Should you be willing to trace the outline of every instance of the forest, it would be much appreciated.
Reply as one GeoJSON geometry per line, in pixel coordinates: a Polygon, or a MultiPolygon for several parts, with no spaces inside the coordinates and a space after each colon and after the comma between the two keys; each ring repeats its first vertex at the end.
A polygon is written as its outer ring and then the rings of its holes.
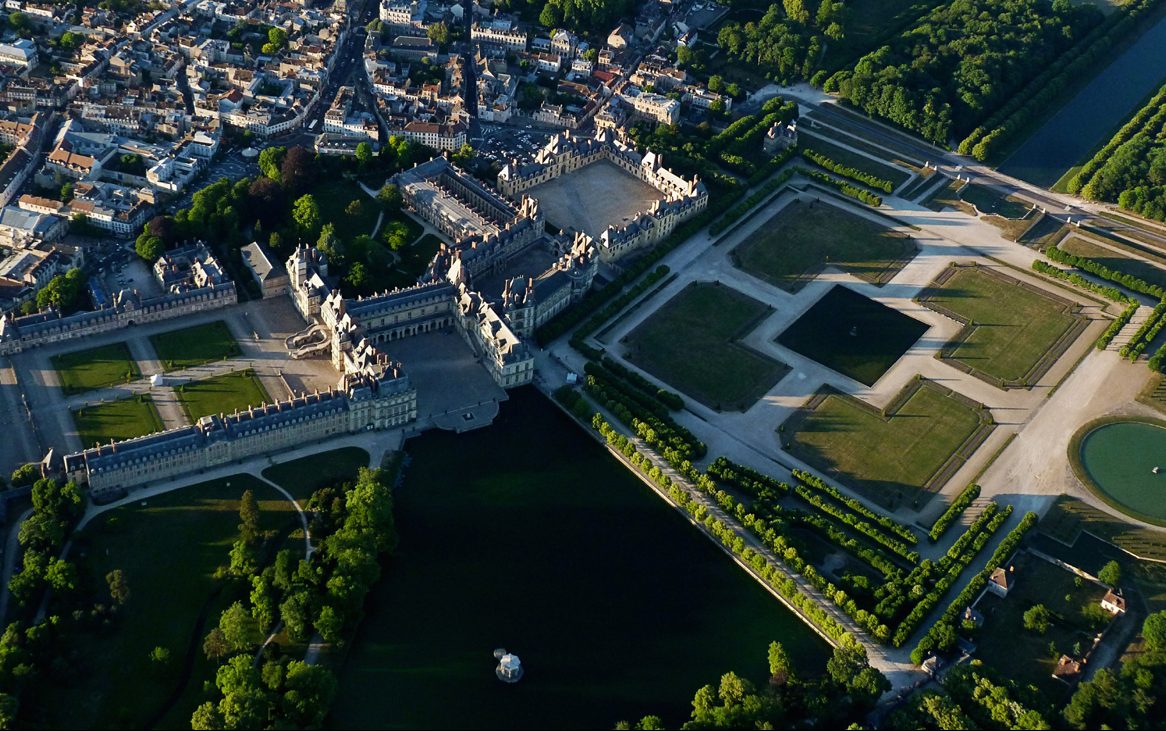
{"type": "Polygon", "coordinates": [[[963,136],[1007,101],[1032,78],[1042,72],[1102,20],[1101,12],[1089,5],[1076,6],[1067,0],[955,0],[930,12],[892,42],[864,56],[851,69],[839,71],[824,82],[824,90],[838,93],[853,106],[910,130],[939,145],[947,146],[953,135],[963,136]]]}

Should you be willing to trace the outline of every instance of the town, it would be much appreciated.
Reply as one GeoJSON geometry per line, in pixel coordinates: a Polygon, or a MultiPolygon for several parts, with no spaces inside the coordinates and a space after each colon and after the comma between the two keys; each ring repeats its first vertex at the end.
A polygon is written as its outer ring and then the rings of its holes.
{"type": "Polygon", "coordinates": [[[149,1],[63,4],[8,0],[0,11],[0,510],[4,523],[0,591],[0,727],[576,727],[1144,728],[1166,722],[1166,517],[1166,385],[1165,0],[1072,3],[1041,0],[609,0],[149,1]]]}

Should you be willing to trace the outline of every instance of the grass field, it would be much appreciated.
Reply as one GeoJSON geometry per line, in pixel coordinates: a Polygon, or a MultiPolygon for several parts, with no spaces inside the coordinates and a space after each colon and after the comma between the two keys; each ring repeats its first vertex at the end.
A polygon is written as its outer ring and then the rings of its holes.
{"type": "Polygon", "coordinates": [[[360,234],[371,234],[380,210],[379,202],[365,193],[356,182],[342,179],[329,179],[319,183],[310,191],[316,199],[322,223],[332,223],[339,238],[348,242],[360,234]],[[352,216],[345,212],[352,200],[360,200],[361,208],[359,215],[352,216]]]}
{"type": "Polygon", "coordinates": [[[894,277],[918,250],[911,238],[868,219],[828,204],[794,201],[787,205],[732,251],[731,256],[735,266],[786,291],[797,292],[826,266],[837,267],[865,281],[882,284],[894,277]]]}
{"type": "Polygon", "coordinates": [[[299,525],[291,505],[269,486],[244,474],[129,503],[99,516],[81,534],[69,557],[77,562],[82,582],[106,594],[104,575],[114,569],[124,570],[131,595],[110,632],[81,631],[70,636],[80,663],[68,688],[46,682],[38,685],[34,700],[22,709],[35,726],[57,728],[145,728],[164,707],[181,682],[181,671],[190,651],[195,670],[184,694],[162,728],[188,727],[190,715],[202,696],[202,682],[214,675],[201,650],[201,639],[217,619],[217,612],[229,597],[215,597],[221,585],[212,576],[217,566],[228,563],[231,544],[238,537],[238,500],[244,489],[252,489],[260,503],[262,529],[293,528],[299,525]],[[171,650],[170,664],[161,668],[149,660],[148,654],[157,645],[171,650]]]}
{"type": "Polygon", "coordinates": [[[124,341],[96,348],[57,355],[52,357],[51,361],[65,395],[70,395],[123,383],[141,374],[124,341]]]}
{"type": "Polygon", "coordinates": [[[442,239],[432,234],[426,234],[399,252],[399,259],[394,267],[386,272],[380,279],[378,283],[382,288],[407,287],[416,283],[418,277],[423,274],[437,252],[441,243],[442,239]]]}
{"type": "Polygon", "coordinates": [[[269,467],[263,471],[263,477],[282,486],[299,501],[306,500],[319,488],[347,481],[353,481],[359,468],[369,466],[370,455],[365,450],[355,447],[347,447],[323,452],[269,467]]]}
{"type": "Polygon", "coordinates": [[[834,286],[800,317],[777,337],[777,342],[865,385],[873,385],[927,330],[927,325],[843,286],[834,286]]]}
{"type": "Polygon", "coordinates": [[[1065,235],[1068,230],[1068,225],[1056,218],[1050,216],[1046,216],[1034,224],[1020,237],[1019,242],[1031,247],[1041,249],[1059,242],[1065,235]]]}
{"type": "Polygon", "coordinates": [[[767,306],[719,283],[693,283],[658,309],[624,339],[627,359],[683,392],[715,409],[744,411],[789,372],[787,366],[736,342],[757,324],[770,310],[767,306]]]}
{"type": "Polygon", "coordinates": [[[167,373],[237,356],[241,353],[241,349],[228,328],[225,322],[220,320],[192,327],[161,333],[150,337],[150,341],[160,362],[167,373]]]}
{"type": "Polygon", "coordinates": [[[1051,676],[1057,659],[1053,657],[1049,645],[1054,643],[1058,652],[1078,657],[1074,652],[1077,642],[1083,652],[1087,652],[1092,642],[1091,626],[1083,612],[1085,607],[1098,604],[1106,590],[1100,586],[1085,580],[1075,581],[1075,575],[1048,562],[1022,553],[1015,564],[1016,582],[1006,598],[986,593],[976,607],[984,617],[984,625],[975,632],[976,656],[1001,675],[1016,681],[1020,686],[1035,685],[1049,703],[1057,704],[1069,694],[1069,687],[1051,676]],[[1024,628],[1023,613],[1036,604],[1043,604],[1054,614],[1054,620],[1045,634],[1039,635],[1024,628]]]}
{"type": "Polygon", "coordinates": [[[965,183],[955,180],[951,180],[946,186],[942,186],[924,199],[920,203],[931,210],[938,212],[949,206],[974,215],[971,207],[960,198],[959,191],[965,183]]]}
{"type": "Polygon", "coordinates": [[[816,151],[837,162],[886,180],[890,180],[895,188],[904,183],[910,177],[910,173],[893,166],[882,163],[860,154],[815,135],[803,135],[801,146],[816,151]]]}
{"type": "Polygon", "coordinates": [[[1021,286],[1016,280],[976,267],[957,268],[942,284],[932,287],[920,301],[928,306],[954,313],[969,323],[961,335],[962,339],[949,345],[944,357],[964,364],[973,370],[1009,384],[1026,385],[1033,381],[1034,370],[1045,356],[1079,319],[1068,311],[1068,305],[1021,286]]]}
{"type": "Polygon", "coordinates": [[[93,447],[95,443],[109,444],[111,440],[124,440],[161,431],[163,426],[159,413],[149,397],[145,396],[142,400],[134,397],[89,406],[73,411],[73,417],[83,449],[93,447]]]}
{"type": "Polygon", "coordinates": [[[1130,257],[1077,235],[1069,235],[1057,247],[1070,254],[1087,257],[1115,271],[1126,273],[1166,288],[1166,269],[1155,266],[1151,263],[1130,257]]]}
{"type": "Polygon", "coordinates": [[[931,479],[983,424],[981,412],[925,381],[906,387],[914,390],[895,410],[884,415],[852,397],[831,392],[811,410],[797,413],[782,426],[780,437],[792,454],[829,475],[841,479],[883,505],[897,507],[905,501],[915,501],[931,479]]]}
{"type": "Polygon", "coordinates": [[[1003,196],[987,187],[973,183],[969,183],[960,190],[960,196],[964,201],[973,205],[983,214],[992,214],[1011,219],[1018,219],[1023,217],[1031,208],[1021,201],[1010,196],[1003,196]]]}
{"type": "Polygon", "coordinates": [[[228,414],[245,409],[249,406],[259,406],[268,401],[269,396],[257,376],[246,371],[236,371],[200,381],[194,381],[176,388],[176,396],[188,418],[193,422],[204,416],[221,413],[228,414]]]}

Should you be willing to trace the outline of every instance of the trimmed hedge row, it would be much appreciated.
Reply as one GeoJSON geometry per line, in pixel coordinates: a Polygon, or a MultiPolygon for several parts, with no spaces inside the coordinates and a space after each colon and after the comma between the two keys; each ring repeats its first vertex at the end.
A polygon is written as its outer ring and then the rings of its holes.
{"type": "Polygon", "coordinates": [[[1035,271],[1061,280],[1095,293],[1119,303],[1137,303],[1131,298],[1116,287],[1112,286],[1101,285],[1091,281],[1074,272],[1064,270],[1039,260],[1034,260],[1032,266],[1035,271]]]}
{"type": "Polygon", "coordinates": [[[800,498],[818,511],[831,517],[913,564],[918,562],[919,554],[911,548],[909,544],[887,535],[869,522],[844,509],[840,506],[823,498],[801,483],[793,485],[793,492],[800,498]]]}
{"type": "Polygon", "coordinates": [[[1155,306],[1150,316],[1139,327],[1129,341],[1121,347],[1120,352],[1121,357],[1134,361],[1141,355],[1147,345],[1160,332],[1164,320],[1163,316],[1166,312],[1166,300],[1155,306]]]}
{"type": "Polygon", "coordinates": [[[700,459],[708,449],[686,429],[676,424],[667,416],[661,417],[642,407],[638,402],[624,394],[615,387],[593,375],[587,375],[584,389],[603,406],[615,414],[619,420],[632,429],[654,449],[661,451],[671,449],[683,460],[700,459]]]}
{"type": "Polygon", "coordinates": [[[882,198],[878,195],[840,180],[818,171],[802,167],[798,167],[798,172],[807,177],[834,187],[844,194],[876,208],[882,205],[882,198]]]}
{"type": "Polygon", "coordinates": [[[1061,250],[1055,246],[1049,246],[1042,252],[1049,258],[1059,263],[1071,265],[1108,281],[1113,282],[1133,291],[1152,297],[1159,300],[1166,299],[1166,291],[1161,286],[1148,283],[1144,280],[1129,274],[1115,271],[1090,258],[1070,254],[1061,250]]]}
{"type": "Polygon", "coordinates": [[[823,515],[798,511],[780,511],[780,518],[791,524],[796,524],[815,531],[824,539],[846,551],[855,557],[864,561],[887,579],[901,577],[902,572],[892,559],[885,555],[876,547],[867,545],[839,528],[823,515]]]}
{"type": "Polygon", "coordinates": [[[1166,359],[1166,343],[1163,343],[1148,360],[1148,367],[1152,370],[1159,372],[1163,371],[1163,364],[1166,359]]]}
{"type": "Polygon", "coordinates": [[[959,616],[987,585],[992,572],[1004,562],[1018,547],[1025,534],[1038,522],[1036,513],[1028,512],[1018,525],[1004,538],[986,565],[952,601],[940,618],[928,631],[912,651],[911,658],[915,664],[920,665],[931,650],[946,652],[953,647],[959,616]]]}
{"type": "Polygon", "coordinates": [[[1067,187],[1070,193],[1079,194],[1108,161],[1112,158],[1115,152],[1151,122],[1157,115],[1166,114],[1166,85],[1163,85],[1152,99],[1144,106],[1124,125],[1120,129],[1069,181],[1067,187]]]}
{"type": "Polygon", "coordinates": [[[871,521],[902,540],[912,545],[918,543],[918,536],[909,528],[889,517],[876,512],[869,508],[857,499],[847,496],[834,487],[829,485],[816,475],[795,468],[792,472],[794,479],[844,505],[855,513],[871,521]]]}
{"type": "Polygon", "coordinates": [[[584,364],[584,372],[587,376],[591,376],[603,383],[607,387],[617,391],[649,411],[661,417],[668,417],[669,409],[652,395],[644,392],[637,387],[614,375],[598,362],[589,360],[584,364]]]}
{"type": "Polygon", "coordinates": [[[889,194],[894,188],[892,181],[878,177],[869,173],[847,166],[832,159],[826,155],[809,147],[801,147],[801,155],[809,161],[837,175],[842,176],[889,194]]]}
{"type": "Polygon", "coordinates": [[[678,486],[655,466],[644,468],[650,461],[638,452],[630,441],[607,423],[600,414],[594,413],[591,424],[604,438],[606,442],[627,457],[635,467],[668,493],[672,500],[698,521],[705,525],[723,546],[755,570],[762,579],[779,594],[807,620],[842,647],[860,647],[860,643],[814,599],[801,591],[796,582],[762,555],[744,545],[743,541],[732,528],[707,510],[704,505],[692,500],[684,489],[678,486]]]}
{"type": "Polygon", "coordinates": [[[928,536],[931,543],[936,543],[961,514],[971,505],[981,492],[980,485],[973,483],[965,487],[956,498],[932,525],[928,536]]]}
{"type": "Polygon", "coordinates": [[[627,381],[646,393],[653,395],[659,401],[670,410],[677,411],[684,409],[685,403],[682,397],[678,394],[657,386],[642,375],[628,368],[605,355],[601,359],[600,364],[611,373],[627,381]]]}
{"type": "MultiPolygon", "coordinates": [[[[994,515],[981,527],[980,531],[964,543],[958,558],[952,558],[947,571],[911,610],[895,632],[892,642],[896,647],[902,646],[930,611],[936,606],[974,558],[1006,520],[1013,510],[1010,504],[994,515]]],[[[968,532],[961,539],[968,537],[968,532]]]]}
{"type": "Polygon", "coordinates": [[[1098,350],[1104,350],[1112,341],[1115,336],[1129,323],[1139,306],[1138,303],[1134,302],[1127,306],[1099,337],[1095,345],[1098,350]]]}

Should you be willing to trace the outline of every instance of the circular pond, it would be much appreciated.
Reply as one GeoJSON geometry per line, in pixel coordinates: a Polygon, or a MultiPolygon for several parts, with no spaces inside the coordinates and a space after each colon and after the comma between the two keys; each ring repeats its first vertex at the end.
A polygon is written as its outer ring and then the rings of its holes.
{"type": "Polygon", "coordinates": [[[1130,420],[1113,422],[1098,426],[1084,435],[1079,446],[1079,477],[1106,501],[1136,517],[1157,523],[1166,524],[1166,427],[1148,422],[1130,420]]]}

